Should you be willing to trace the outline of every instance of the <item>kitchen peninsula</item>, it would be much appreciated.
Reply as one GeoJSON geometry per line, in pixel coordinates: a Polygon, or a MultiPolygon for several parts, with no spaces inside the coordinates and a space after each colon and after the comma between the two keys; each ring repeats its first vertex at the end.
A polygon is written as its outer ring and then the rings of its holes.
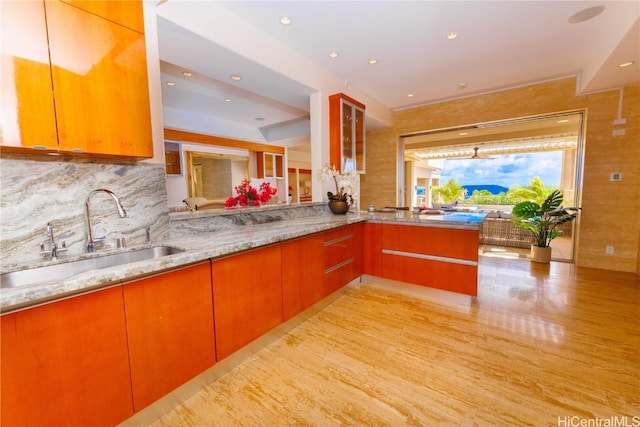
{"type": "Polygon", "coordinates": [[[272,330],[365,274],[369,274],[447,289],[447,283],[464,283],[464,287],[449,290],[475,295],[479,222],[484,216],[414,215],[407,212],[330,214],[324,202],[285,207],[273,206],[232,210],[170,213],[170,237],[152,244],[173,247],[183,252],[144,261],[90,271],[64,279],[2,289],[2,413],[7,424],[56,424],[63,421],[75,424],[117,424],[272,330]],[[82,399],[75,398],[79,386],[87,390],[82,399]],[[55,381],[62,374],[66,381],[55,381]]]}

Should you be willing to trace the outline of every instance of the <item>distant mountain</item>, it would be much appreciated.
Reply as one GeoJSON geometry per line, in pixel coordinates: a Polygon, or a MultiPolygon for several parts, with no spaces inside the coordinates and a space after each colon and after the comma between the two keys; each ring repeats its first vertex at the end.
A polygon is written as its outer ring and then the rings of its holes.
{"type": "Polygon", "coordinates": [[[502,186],[496,185],[463,185],[462,187],[467,190],[466,198],[471,197],[474,191],[479,190],[487,190],[493,194],[496,195],[503,192],[507,192],[508,188],[502,186]]]}

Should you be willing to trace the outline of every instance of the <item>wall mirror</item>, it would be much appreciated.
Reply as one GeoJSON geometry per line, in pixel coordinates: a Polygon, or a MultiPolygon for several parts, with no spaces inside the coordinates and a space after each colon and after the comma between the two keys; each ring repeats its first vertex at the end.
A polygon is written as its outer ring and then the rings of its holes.
{"type": "Polygon", "coordinates": [[[186,153],[188,175],[187,177],[189,197],[202,197],[207,199],[207,208],[223,208],[225,200],[234,194],[234,186],[239,184],[244,179],[249,177],[249,157],[235,155],[188,151],[186,153]]]}

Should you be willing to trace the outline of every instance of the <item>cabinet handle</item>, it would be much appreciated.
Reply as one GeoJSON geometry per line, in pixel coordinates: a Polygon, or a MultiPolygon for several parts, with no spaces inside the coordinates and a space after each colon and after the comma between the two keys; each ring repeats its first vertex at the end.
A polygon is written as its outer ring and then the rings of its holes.
{"type": "Polygon", "coordinates": [[[328,241],[324,242],[324,245],[325,247],[330,246],[337,243],[353,238],[353,234],[352,233],[344,236],[339,237],[328,241]]]}

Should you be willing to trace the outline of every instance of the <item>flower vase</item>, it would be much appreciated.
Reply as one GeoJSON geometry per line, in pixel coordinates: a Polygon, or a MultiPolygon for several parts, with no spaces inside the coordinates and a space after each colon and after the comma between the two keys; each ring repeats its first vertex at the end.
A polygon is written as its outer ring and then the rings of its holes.
{"type": "Polygon", "coordinates": [[[329,203],[329,208],[333,214],[345,214],[347,213],[349,209],[349,205],[344,201],[334,200],[330,200],[329,203]]]}

